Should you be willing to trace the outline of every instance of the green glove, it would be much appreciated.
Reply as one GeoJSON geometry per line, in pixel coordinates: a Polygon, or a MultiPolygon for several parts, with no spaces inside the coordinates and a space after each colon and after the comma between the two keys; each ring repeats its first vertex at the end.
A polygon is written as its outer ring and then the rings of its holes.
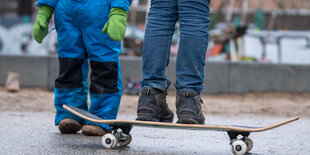
{"type": "Polygon", "coordinates": [[[53,13],[54,9],[48,6],[40,6],[39,9],[37,17],[35,22],[33,28],[34,39],[39,43],[42,43],[42,41],[44,38],[48,33],[48,24],[50,20],[53,13]]]}
{"type": "Polygon", "coordinates": [[[120,8],[112,8],[109,15],[109,19],[107,23],[105,25],[102,31],[104,33],[108,33],[108,34],[112,40],[119,41],[121,41],[124,37],[126,31],[127,19],[128,12],[120,8]]]}

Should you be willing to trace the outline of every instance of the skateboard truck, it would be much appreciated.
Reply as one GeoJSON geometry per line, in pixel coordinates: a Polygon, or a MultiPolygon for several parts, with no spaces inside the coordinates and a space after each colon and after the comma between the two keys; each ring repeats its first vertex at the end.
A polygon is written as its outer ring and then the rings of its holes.
{"type": "Polygon", "coordinates": [[[132,125],[110,125],[112,132],[110,133],[105,134],[102,138],[102,144],[105,148],[112,149],[116,147],[117,145],[118,144],[123,147],[127,146],[132,140],[132,137],[130,133],[131,129],[132,129],[132,125]]]}
{"type": "Polygon", "coordinates": [[[111,125],[109,126],[113,129],[111,130],[115,130],[115,131],[119,129],[124,133],[127,134],[129,134],[131,130],[133,127],[132,125],[111,125]]]}
{"type": "Polygon", "coordinates": [[[236,155],[241,155],[245,154],[250,151],[252,150],[253,146],[253,141],[249,138],[248,137],[250,134],[250,132],[243,132],[231,131],[227,131],[227,133],[230,139],[230,143],[232,152],[233,153],[236,155]],[[242,136],[242,138],[238,138],[238,136],[242,136]]]}

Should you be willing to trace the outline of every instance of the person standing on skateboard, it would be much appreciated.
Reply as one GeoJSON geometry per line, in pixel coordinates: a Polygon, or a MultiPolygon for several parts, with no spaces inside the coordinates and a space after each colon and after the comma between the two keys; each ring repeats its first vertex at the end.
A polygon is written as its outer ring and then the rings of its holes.
{"type": "Polygon", "coordinates": [[[210,0],[151,0],[151,6],[147,21],[144,40],[144,44],[142,56],[143,68],[142,66],[141,94],[138,103],[137,114],[138,116],[136,120],[163,122],[173,122],[173,113],[168,107],[166,101],[167,89],[171,83],[165,74],[165,70],[169,63],[170,49],[172,37],[175,30],[175,24],[179,20],[180,28],[180,37],[178,53],[176,63],[176,81],[175,85],[177,92],[176,101],[177,115],[178,119],[177,123],[194,124],[204,124],[205,119],[202,113],[201,106],[202,102],[200,94],[204,86],[204,74],[205,56],[208,44],[208,27],[210,22],[209,15],[209,6],[210,0]]]}
{"type": "Polygon", "coordinates": [[[89,88],[91,104],[89,112],[98,116],[104,119],[115,119],[117,115],[122,93],[122,85],[120,72],[119,55],[121,51],[121,41],[125,35],[127,20],[127,16],[131,0],[39,0],[36,5],[40,8],[33,28],[34,38],[40,44],[48,32],[48,24],[54,11],[55,27],[58,35],[57,42],[57,48],[59,60],[59,75],[55,82],[55,97],[54,104],[56,109],[55,124],[58,126],[61,133],[75,133],[81,129],[83,134],[87,135],[98,136],[105,134],[107,130],[111,130],[109,126],[90,122],[86,122],[82,119],[69,112],[61,107],[65,104],[87,110],[88,108],[87,102],[88,88],[87,76],[90,62],[91,72],[90,79],[91,83],[89,88]]]}

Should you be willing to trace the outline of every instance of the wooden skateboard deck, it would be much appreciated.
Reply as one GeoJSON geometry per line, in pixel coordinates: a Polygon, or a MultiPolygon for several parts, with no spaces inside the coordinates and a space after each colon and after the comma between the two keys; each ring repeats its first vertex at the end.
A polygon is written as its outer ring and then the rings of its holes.
{"type": "Polygon", "coordinates": [[[120,146],[125,146],[129,144],[131,140],[130,129],[131,131],[132,126],[141,126],[148,127],[167,128],[179,129],[202,130],[210,130],[223,131],[227,132],[231,140],[232,150],[234,154],[244,154],[251,150],[253,146],[253,142],[248,137],[251,132],[260,132],[276,128],[289,123],[295,121],[299,119],[299,117],[294,117],[281,122],[276,123],[268,126],[262,127],[258,127],[238,125],[228,125],[206,124],[202,125],[194,124],[182,124],[172,123],[156,122],[144,121],[122,120],[105,120],[84,110],[71,106],[67,105],[63,105],[63,108],[76,115],[86,120],[97,123],[106,124],[110,125],[113,131],[111,135],[104,135],[102,143],[105,148],[114,148],[117,144],[110,146],[111,145],[105,146],[105,144],[107,139],[122,139],[121,135],[130,139],[129,143],[125,140],[125,145],[121,142],[120,146]],[[121,134],[116,131],[119,128],[125,132],[121,134]],[[242,138],[237,139],[240,134],[242,138]],[[241,149],[245,147],[247,149],[241,149]],[[123,129],[127,127],[127,129],[123,129]]]}
{"type": "Polygon", "coordinates": [[[295,121],[299,119],[299,117],[295,117],[269,126],[263,127],[242,126],[240,125],[213,125],[207,124],[203,125],[191,124],[184,124],[168,123],[158,122],[144,121],[122,120],[105,120],[90,113],[81,109],[74,107],[66,105],[62,106],[67,110],[76,115],[84,119],[92,122],[105,124],[114,125],[125,125],[142,126],[146,126],[164,128],[188,129],[195,130],[211,130],[230,131],[251,132],[260,132],[272,129],[286,124],[295,121]]]}

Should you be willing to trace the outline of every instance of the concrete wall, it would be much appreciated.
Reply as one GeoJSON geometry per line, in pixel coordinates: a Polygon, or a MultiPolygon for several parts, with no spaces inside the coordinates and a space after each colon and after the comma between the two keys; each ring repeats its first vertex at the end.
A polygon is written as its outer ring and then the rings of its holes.
{"type": "MultiPolygon", "coordinates": [[[[310,92],[310,66],[300,65],[287,65],[269,64],[247,63],[214,62],[213,62],[207,62],[205,69],[205,86],[204,93],[235,93],[258,92],[274,91],[283,92],[310,92]]],[[[40,57],[0,56],[0,85],[4,85],[7,77],[7,72],[15,72],[20,74],[20,83],[22,87],[39,87],[52,89],[54,85],[54,81],[58,74],[58,61],[57,57],[40,57]]],[[[127,77],[134,80],[141,80],[141,71],[142,67],[141,58],[131,57],[121,57],[122,79],[125,84],[127,77]]],[[[170,89],[174,89],[175,75],[175,59],[171,59],[170,64],[166,71],[167,75],[171,81],[170,89]]]]}
{"type": "Polygon", "coordinates": [[[24,56],[26,57],[10,56],[0,56],[0,85],[4,85],[7,77],[7,72],[14,72],[19,74],[20,76],[20,82],[21,86],[28,87],[47,87],[48,81],[48,63],[49,58],[47,57],[32,57],[24,56]]]}

